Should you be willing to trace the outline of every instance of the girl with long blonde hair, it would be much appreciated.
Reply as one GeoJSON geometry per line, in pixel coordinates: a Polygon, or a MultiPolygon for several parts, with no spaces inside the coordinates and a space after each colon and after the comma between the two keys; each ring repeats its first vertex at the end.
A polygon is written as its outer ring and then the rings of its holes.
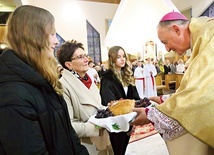
{"type": "Polygon", "coordinates": [[[56,61],[53,55],[54,49],[58,43],[55,30],[54,17],[49,11],[38,7],[28,5],[24,5],[17,8],[11,15],[8,20],[6,37],[9,48],[0,53],[0,96],[1,100],[0,105],[0,120],[1,124],[0,133],[0,154],[4,155],[8,154],[13,155],[35,154],[64,155],[88,155],[88,152],[85,147],[81,145],[76,133],[71,125],[66,104],[62,96],[62,89],[58,78],[56,61]]]}
{"type": "MultiPolygon", "coordinates": [[[[120,46],[114,46],[109,49],[108,56],[109,60],[108,61],[109,69],[102,75],[101,80],[100,95],[101,93],[102,104],[106,106],[109,102],[116,100],[123,99],[132,99],[139,100],[140,98],[134,83],[133,73],[128,63],[128,59],[127,54],[126,54],[124,49],[120,46]]],[[[130,135],[126,132],[122,132],[118,133],[109,133],[112,146],[115,155],[124,155],[130,138],[130,135]]],[[[131,126],[129,132],[132,128],[131,126]]]]}

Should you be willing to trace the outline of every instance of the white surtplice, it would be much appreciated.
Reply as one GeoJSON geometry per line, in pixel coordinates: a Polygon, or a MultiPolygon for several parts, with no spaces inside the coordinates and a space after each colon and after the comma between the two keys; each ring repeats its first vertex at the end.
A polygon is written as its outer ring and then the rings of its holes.
{"type": "Polygon", "coordinates": [[[157,72],[155,66],[152,64],[149,63],[145,65],[144,68],[145,84],[145,96],[148,98],[153,96],[157,96],[157,92],[156,88],[155,77],[157,74],[157,72]]]}
{"type": "Polygon", "coordinates": [[[136,88],[141,99],[142,97],[142,100],[145,96],[145,82],[144,73],[143,75],[144,70],[143,68],[138,66],[135,70],[134,73],[135,82],[136,88]]]}

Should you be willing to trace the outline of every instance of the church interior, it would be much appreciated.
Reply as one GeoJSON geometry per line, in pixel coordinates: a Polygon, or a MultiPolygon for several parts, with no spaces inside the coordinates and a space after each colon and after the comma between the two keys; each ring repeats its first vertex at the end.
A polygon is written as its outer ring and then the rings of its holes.
{"type": "MultiPolygon", "coordinates": [[[[150,58],[159,65],[167,60],[172,64],[181,60],[186,63],[191,56],[191,50],[187,50],[182,56],[173,51],[167,51],[158,38],[157,33],[157,24],[161,17],[168,12],[173,11],[179,12],[185,15],[188,20],[202,16],[214,17],[214,1],[212,0],[158,0],[76,0],[10,0],[0,0],[0,49],[3,50],[8,46],[5,41],[6,23],[9,16],[18,6],[25,5],[32,5],[44,8],[50,11],[54,15],[56,20],[57,38],[59,39],[59,43],[58,47],[64,43],[65,41],[74,39],[82,42],[90,58],[94,62],[95,66],[102,64],[108,68],[107,64],[108,58],[108,51],[110,47],[117,45],[122,46],[127,52],[130,64],[131,65],[139,61],[143,63],[149,58],[150,58]]],[[[145,138],[143,138],[129,144],[125,155],[169,155],[166,145],[159,134],[156,133],[145,138]],[[142,145],[144,147],[138,147],[142,145]]],[[[160,74],[160,81],[156,77],[157,92],[162,95],[170,93],[174,93],[179,86],[183,76],[183,73],[175,73],[167,76],[160,74]]]]}

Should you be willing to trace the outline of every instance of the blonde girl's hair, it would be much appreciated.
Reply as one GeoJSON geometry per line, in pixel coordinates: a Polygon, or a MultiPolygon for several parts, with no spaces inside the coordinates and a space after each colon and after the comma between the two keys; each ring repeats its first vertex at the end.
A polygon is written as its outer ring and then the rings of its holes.
{"type": "Polygon", "coordinates": [[[48,47],[50,44],[49,38],[50,34],[55,34],[55,26],[54,24],[55,20],[52,14],[48,11],[44,9],[37,7],[28,5],[24,5],[17,8],[10,16],[7,22],[7,29],[6,36],[7,42],[9,46],[14,52],[17,56],[29,65],[40,73],[53,87],[57,93],[62,95],[63,91],[62,87],[59,81],[59,76],[57,72],[57,62],[52,51],[48,47]]]}
{"type": "Polygon", "coordinates": [[[133,73],[129,64],[128,63],[128,59],[127,55],[125,51],[122,47],[118,46],[114,46],[109,49],[108,56],[109,60],[108,61],[108,65],[109,69],[111,69],[122,84],[123,86],[134,85],[134,79],[132,75],[133,75],[133,73]],[[118,52],[121,48],[123,50],[125,54],[125,58],[126,60],[125,65],[121,70],[121,72],[118,72],[116,68],[116,63],[118,56],[118,52]]]}

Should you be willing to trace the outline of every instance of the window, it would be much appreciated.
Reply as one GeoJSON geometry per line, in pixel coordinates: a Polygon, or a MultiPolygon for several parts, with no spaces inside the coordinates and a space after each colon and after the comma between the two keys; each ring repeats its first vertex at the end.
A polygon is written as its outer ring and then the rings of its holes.
{"type": "Polygon", "coordinates": [[[201,16],[214,17],[214,1],[202,14],[201,16]]]}
{"type": "Polygon", "coordinates": [[[59,42],[59,45],[58,43],[54,50],[54,55],[56,58],[56,53],[59,48],[65,41],[57,32],[56,35],[56,36],[59,42]]]}
{"type": "Polygon", "coordinates": [[[91,24],[87,21],[86,20],[87,24],[87,34],[88,50],[88,54],[93,60],[95,64],[102,62],[101,58],[101,54],[100,39],[100,35],[91,24]]]}

